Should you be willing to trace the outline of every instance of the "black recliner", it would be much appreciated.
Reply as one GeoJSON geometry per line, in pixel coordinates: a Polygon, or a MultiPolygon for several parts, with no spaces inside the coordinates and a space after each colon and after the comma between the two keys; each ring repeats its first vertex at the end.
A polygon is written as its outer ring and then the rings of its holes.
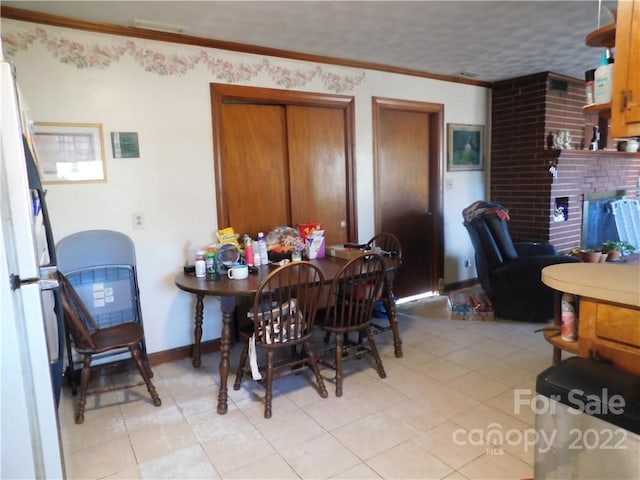
{"type": "Polygon", "coordinates": [[[507,319],[525,321],[547,321],[554,318],[554,291],[541,282],[541,272],[544,267],[554,264],[580,262],[577,258],[566,255],[559,255],[553,245],[546,243],[522,242],[513,242],[507,224],[509,219],[508,210],[500,204],[478,201],[463,210],[464,224],[468,232],[475,250],[476,266],[479,282],[493,304],[496,316],[507,319]]]}

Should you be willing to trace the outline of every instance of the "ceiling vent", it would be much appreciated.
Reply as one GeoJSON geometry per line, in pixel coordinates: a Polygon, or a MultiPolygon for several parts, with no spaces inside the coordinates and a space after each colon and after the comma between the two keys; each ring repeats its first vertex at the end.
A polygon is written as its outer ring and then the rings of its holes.
{"type": "Polygon", "coordinates": [[[550,82],[550,90],[553,91],[564,92],[568,92],[568,82],[563,80],[555,79],[551,79],[550,82]]]}

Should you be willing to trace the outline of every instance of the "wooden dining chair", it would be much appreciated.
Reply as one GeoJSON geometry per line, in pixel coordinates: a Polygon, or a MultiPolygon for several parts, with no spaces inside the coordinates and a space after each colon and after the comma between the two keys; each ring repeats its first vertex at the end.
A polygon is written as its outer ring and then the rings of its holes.
{"type": "Polygon", "coordinates": [[[395,257],[402,260],[402,249],[400,241],[397,236],[389,232],[383,232],[376,235],[367,242],[365,249],[383,256],[395,257]]]}
{"type": "Polygon", "coordinates": [[[385,273],[385,266],[381,255],[370,253],[366,253],[351,260],[338,272],[331,285],[329,293],[329,304],[324,321],[319,324],[320,328],[334,336],[335,340],[334,358],[329,360],[328,356],[321,356],[320,363],[335,369],[335,390],[336,396],[342,396],[343,372],[342,364],[345,360],[355,357],[360,358],[364,352],[373,355],[379,376],[384,379],[386,375],[375,341],[371,325],[374,303],[381,295],[385,273]],[[358,339],[354,341],[350,340],[348,335],[353,332],[358,334],[358,339]]]}
{"type": "MultiPolygon", "coordinates": [[[[396,274],[402,263],[402,250],[401,243],[397,236],[389,232],[382,232],[374,236],[365,244],[360,245],[363,251],[369,253],[375,253],[384,257],[396,259],[396,267],[392,269],[387,269],[385,280],[383,284],[383,293],[380,299],[382,306],[384,306],[386,316],[390,323],[385,323],[385,318],[380,318],[372,320],[372,327],[375,334],[386,332],[392,329],[394,337],[394,343],[398,343],[398,349],[401,343],[397,324],[389,320],[396,315],[396,306],[393,291],[393,284],[396,274]]],[[[325,334],[325,342],[329,341],[330,333],[325,334]]]]}
{"type": "MultiPolygon", "coordinates": [[[[138,283],[135,245],[130,237],[121,232],[102,229],[94,229],[73,233],[61,239],[56,246],[57,266],[71,284],[98,326],[104,328],[131,321],[143,324],[140,291],[138,283]],[[110,301],[100,302],[95,299],[96,292],[101,290],[113,293],[107,297],[110,301]]],[[[99,358],[101,362],[109,357],[122,358],[129,355],[127,348],[101,353],[99,358]]],[[[66,332],[67,369],[70,373],[75,367],[70,340],[66,332]]],[[[78,393],[74,375],[68,374],[73,395],[78,393]]],[[[147,358],[144,340],[142,345],[145,361],[147,358]]],[[[99,361],[94,355],[93,362],[99,361]]]]}
{"type": "Polygon", "coordinates": [[[74,349],[83,356],[83,361],[80,390],[75,413],[75,423],[80,424],[84,422],[84,417],[87,395],[92,394],[146,385],[148,391],[155,406],[161,406],[161,401],[151,380],[152,373],[143,350],[144,331],[141,323],[131,321],[104,328],[100,328],[65,275],[59,272],[58,276],[60,284],[65,323],[71,335],[74,349]],[[91,375],[91,360],[94,355],[122,348],[126,348],[131,352],[131,356],[142,378],[141,381],[101,386],[89,390],[88,386],[91,375]]]}
{"type": "Polygon", "coordinates": [[[244,343],[234,385],[234,390],[239,390],[244,375],[249,375],[266,388],[264,418],[272,418],[273,381],[293,373],[300,373],[302,366],[309,367],[315,375],[318,393],[325,399],[328,394],[319,370],[318,361],[309,341],[313,330],[324,281],[324,275],[318,267],[309,262],[292,262],[276,269],[260,284],[254,298],[253,306],[248,315],[250,322],[240,328],[240,338],[244,343]],[[260,350],[266,351],[266,365],[258,366],[257,353],[260,350]],[[281,355],[276,358],[276,351],[281,355]]]}

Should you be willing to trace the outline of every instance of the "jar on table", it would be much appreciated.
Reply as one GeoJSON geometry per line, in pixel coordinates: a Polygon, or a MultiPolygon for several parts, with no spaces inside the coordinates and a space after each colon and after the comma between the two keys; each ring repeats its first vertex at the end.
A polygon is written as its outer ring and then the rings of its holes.
{"type": "Polygon", "coordinates": [[[196,252],[195,269],[195,277],[202,278],[206,276],[206,272],[205,251],[203,250],[199,250],[196,252]]]}
{"type": "Polygon", "coordinates": [[[215,245],[211,245],[206,248],[205,265],[205,270],[207,275],[212,276],[216,275],[216,257],[217,249],[215,245]]]}
{"type": "Polygon", "coordinates": [[[561,339],[570,342],[576,341],[578,337],[577,327],[577,323],[575,308],[575,297],[567,293],[562,294],[561,307],[561,339]]]}

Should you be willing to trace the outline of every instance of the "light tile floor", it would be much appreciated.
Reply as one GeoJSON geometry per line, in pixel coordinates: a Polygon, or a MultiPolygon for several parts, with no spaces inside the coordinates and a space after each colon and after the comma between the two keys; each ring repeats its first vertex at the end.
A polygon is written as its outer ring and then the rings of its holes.
{"type": "MultiPolygon", "coordinates": [[[[521,479],[533,477],[533,447],[519,440],[534,426],[535,417],[527,403],[535,393],[535,376],[551,364],[551,348],[535,330],[542,325],[501,320],[481,321],[451,319],[445,296],[399,306],[399,319],[405,357],[395,359],[391,331],[376,337],[388,378],[380,379],[369,356],[345,363],[344,396],[335,398],[331,370],[323,369],[330,398],[321,399],[305,374],[284,378],[274,383],[273,418],[263,419],[263,388],[246,378],[240,391],[233,391],[231,374],[229,412],[225,415],[216,414],[219,354],[204,355],[202,369],[193,369],[189,358],[156,366],[154,380],[163,406],[154,408],[144,387],[89,397],[84,425],[73,424],[73,396],[65,388],[59,411],[67,476],[74,479],[129,478],[318,479],[521,479]]],[[[235,371],[240,345],[232,348],[232,371],[235,371]]]]}

